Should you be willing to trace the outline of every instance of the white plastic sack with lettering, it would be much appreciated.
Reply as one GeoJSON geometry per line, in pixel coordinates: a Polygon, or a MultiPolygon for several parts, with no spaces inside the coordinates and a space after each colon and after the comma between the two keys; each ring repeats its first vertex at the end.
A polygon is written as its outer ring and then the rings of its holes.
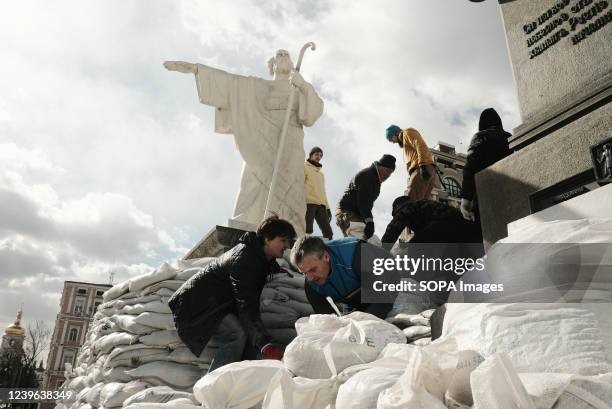
{"type": "Polygon", "coordinates": [[[373,361],[388,343],[406,343],[406,338],[402,331],[393,325],[370,314],[359,312],[354,312],[346,316],[340,317],[329,315],[313,315],[299,319],[295,324],[298,335],[286,348],[283,360],[287,368],[297,376],[313,379],[325,379],[337,374],[349,366],[373,361]]]}

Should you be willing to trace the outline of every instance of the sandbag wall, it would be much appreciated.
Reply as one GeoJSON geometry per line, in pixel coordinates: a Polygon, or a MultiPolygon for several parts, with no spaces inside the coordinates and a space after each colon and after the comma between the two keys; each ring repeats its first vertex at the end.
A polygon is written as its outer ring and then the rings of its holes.
{"type": "MultiPolygon", "coordinates": [[[[138,403],[161,403],[170,401],[182,405],[199,405],[192,395],[192,387],[208,368],[217,346],[212,340],[200,356],[196,357],[179,339],[168,302],[173,293],[187,280],[207,265],[213,259],[204,258],[180,262],[178,270],[165,262],[155,271],[117,284],[106,292],[86,335],[86,340],[79,351],[74,368],[67,367],[67,379],[62,389],[72,391],[72,398],[58,403],[57,409],[72,409],[115,408],[138,403]]],[[[301,317],[310,315],[312,310],[306,299],[303,287],[303,276],[287,272],[275,276],[266,286],[261,299],[262,319],[276,341],[288,343],[296,336],[294,322],[301,317]]],[[[279,260],[287,266],[285,260],[279,260]]]]}

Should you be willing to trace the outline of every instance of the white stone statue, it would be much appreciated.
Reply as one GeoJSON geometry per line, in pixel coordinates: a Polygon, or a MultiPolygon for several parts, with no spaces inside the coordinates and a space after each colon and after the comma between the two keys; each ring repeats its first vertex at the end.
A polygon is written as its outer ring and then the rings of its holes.
{"type": "Polygon", "coordinates": [[[299,72],[295,70],[287,50],[278,50],[268,63],[273,80],[265,80],[257,77],[237,75],[203,65],[177,61],[165,61],[164,66],[167,70],[195,74],[198,93],[201,103],[215,107],[215,132],[234,135],[237,148],[244,160],[240,189],[236,199],[232,220],[256,226],[263,218],[286,109],[292,84],[298,88],[294,101],[279,169],[276,189],[270,203],[271,212],[291,222],[299,235],[305,232],[305,201],[303,163],[305,155],[303,145],[303,126],[312,126],[323,113],[323,103],[312,86],[303,79],[299,72]]]}

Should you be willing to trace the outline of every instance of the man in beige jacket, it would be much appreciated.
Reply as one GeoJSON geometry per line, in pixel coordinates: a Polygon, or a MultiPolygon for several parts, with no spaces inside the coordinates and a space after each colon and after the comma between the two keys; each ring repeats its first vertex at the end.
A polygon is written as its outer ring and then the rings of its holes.
{"type": "Polygon", "coordinates": [[[306,234],[312,234],[313,230],[313,222],[316,221],[324,237],[331,240],[333,235],[330,224],[331,218],[331,212],[327,198],[325,187],[325,181],[323,173],[321,171],[321,166],[320,161],[323,156],[323,152],[321,148],[317,147],[313,147],[310,152],[309,156],[304,165],[306,206],[306,214],[305,218],[306,224],[306,234]]]}

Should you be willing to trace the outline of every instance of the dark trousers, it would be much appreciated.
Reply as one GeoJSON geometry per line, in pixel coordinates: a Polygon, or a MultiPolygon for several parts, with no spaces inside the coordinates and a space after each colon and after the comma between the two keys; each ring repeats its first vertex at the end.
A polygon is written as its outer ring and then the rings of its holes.
{"type": "Polygon", "coordinates": [[[312,234],[313,230],[313,223],[315,219],[324,237],[331,240],[333,235],[333,233],[329,221],[328,211],[324,205],[307,204],[306,214],[305,218],[306,224],[306,234],[312,234]]]}
{"type": "Polygon", "coordinates": [[[217,329],[211,339],[215,341],[219,346],[212,359],[208,372],[209,373],[215,369],[234,362],[241,361],[244,353],[247,337],[245,332],[236,315],[229,313],[221,321],[217,329]]]}

